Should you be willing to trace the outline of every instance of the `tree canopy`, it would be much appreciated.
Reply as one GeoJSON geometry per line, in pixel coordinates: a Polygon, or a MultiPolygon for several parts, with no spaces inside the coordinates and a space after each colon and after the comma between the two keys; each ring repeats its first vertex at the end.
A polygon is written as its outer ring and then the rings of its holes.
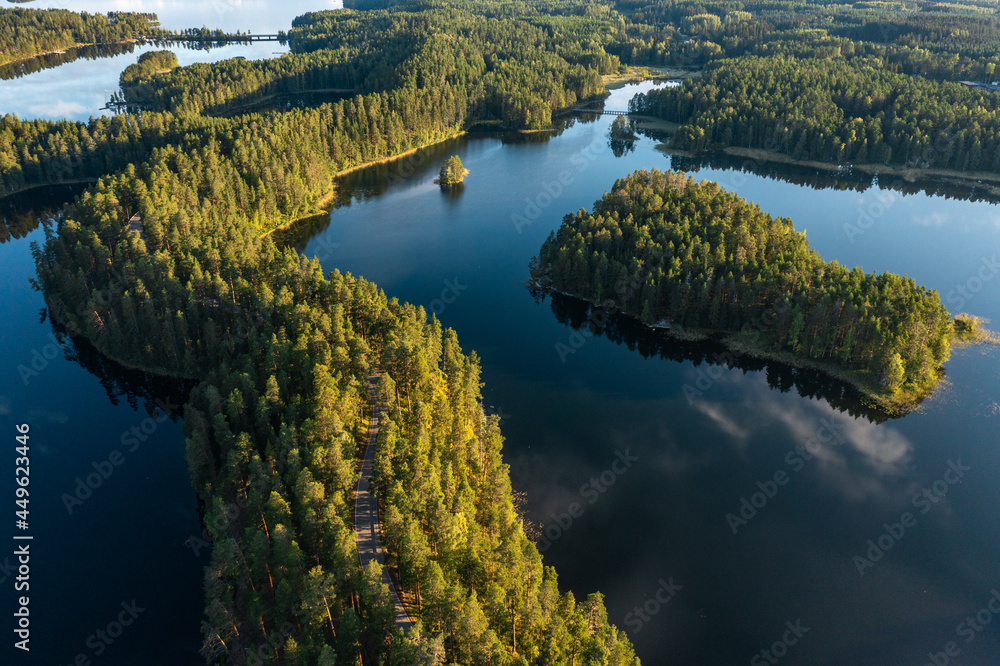
{"type": "Polygon", "coordinates": [[[439,183],[444,187],[463,183],[464,177],[470,173],[463,165],[459,156],[455,155],[448,158],[441,168],[439,174],[439,183]]]}
{"type": "Polygon", "coordinates": [[[93,14],[63,10],[40,10],[28,8],[0,8],[0,65],[31,58],[43,53],[84,45],[118,43],[154,33],[158,24],[156,15],[151,13],[111,12],[104,14],[93,14]]]}

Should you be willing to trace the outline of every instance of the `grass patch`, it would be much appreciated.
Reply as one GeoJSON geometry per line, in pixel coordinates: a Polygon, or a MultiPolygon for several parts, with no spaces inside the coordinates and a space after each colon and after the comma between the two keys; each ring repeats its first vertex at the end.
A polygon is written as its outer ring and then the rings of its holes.
{"type": "Polygon", "coordinates": [[[958,348],[981,344],[1000,345],[1000,334],[984,327],[990,320],[965,313],[959,313],[953,319],[954,332],[951,345],[958,348]]]}

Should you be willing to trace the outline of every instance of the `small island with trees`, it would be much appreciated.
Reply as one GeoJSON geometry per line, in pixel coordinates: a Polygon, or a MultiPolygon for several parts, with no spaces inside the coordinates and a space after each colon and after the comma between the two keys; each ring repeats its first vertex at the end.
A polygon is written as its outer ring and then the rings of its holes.
{"type": "Polygon", "coordinates": [[[890,413],[905,413],[928,394],[938,380],[956,334],[970,327],[966,318],[956,325],[935,291],[917,285],[912,279],[888,273],[876,274],[822,260],[787,218],[775,218],[714,182],[697,182],[685,174],[642,170],[616,182],[611,192],[595,203],[594,210],[567,215],[561,227],[550,235],[531,264],[531,286],[574,296],[607,308],[616,308],[650,326],[670,329],[672,334],[687,337],[722,336],[722,342],[735,351],[795,365],[815,367],[856,386],[868,398],[890,413]]]}
{"type": "Polygon", "coordinates": [[[465,177],[469,175],[469,171],[463,165],[458,155],[452,155],[442,166],[439,173],[439,178],[435,181],[440,184],[442,188],[446,188],[462,184],[465,177]]]}

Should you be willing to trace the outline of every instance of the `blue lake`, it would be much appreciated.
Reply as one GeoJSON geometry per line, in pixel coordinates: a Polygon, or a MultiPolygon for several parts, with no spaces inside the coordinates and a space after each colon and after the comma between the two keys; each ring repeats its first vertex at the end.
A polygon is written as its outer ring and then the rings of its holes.
{"type": "MultiPolygon", "coordinates": [[[[299,223],[282,237],[325,265],[373,279],[391,296],[422,305],[459,333],[461,344],[482,358],[485,406],[500,414],[514,487],[527,493],[528,518],[541,525],[540,548],[578,598],[597,589],[605,594],[610,619],[629,634],[645,664],[745,663],[787,636],[796,638],[781,663],[854,664],[920,663],[955,639],[966,664],[997,664],[1000,623],[988,624],[968,644],[956,629],[1000,588],[1000,404],[1000,365],[995,348],[954,349],[942,384],[918,411],[889,420],[860,406],[848,388],[817,375],[745,359],[726,361],[721,349],[667,340],[617,318],[595,332],[578,302],[537,298],[524,285],[529,260],[565,214],[589,206],[618,179],[637,169],[683,167],[734,190],[772,214],[790,217],[824,258],[871,270],[904,273],[941,293],[948,308],[1000,320],[1000,288],[994,254],[1000,245],[1000,208],[968,187],[937,188],[836,174],[670,157],[644,136],[623,153],[609,145],[610,116],[568,119],[558,132],[526,135],[472,134],[338,181],[340,205],[330,214],[299,223]],[[442,161],[457,153],[471,173],[461,190],[445,194],[432,182],[442,161]],[[745,522],[732,525],[746,499],[745,522]]],[[[31,221],[71,197],[72,191],[41,191],[2,202],[11,237],[0,245],[0,300],[6,313],[0,326],[0,423],[13,446],[15,422],[32,424],[33,650],[29,663],[69,665],[80,652],[103,664],[198,664],[202,568],[208,562],[186,466],[179,415],[161,413],[182,398],[184,388],[115,366],[82,344],[57,337],[28,281],[34,272],[29,243],[45,236],[31,221]],[[145,610],[98,656],[92,639],[132,601],[145,610]]],[[[5,101],[25,96],[20,86],[41,80],[39,91],[71,88],[84,65],[113,83],[124,66],[123,57],[78,61],[0,84],[5,101]]],[[[620,109],[647,83],[615,90],[605,108],[620,109]]],[[[4,492],[13,494],[13,455],[0,463],[4,492]]],[[[168,28],[218,23],[184,14],[170,24],[159,7],[168,28]]],[[[221,27],[261,30],[265,24],[244,22],[221,27]]]]}

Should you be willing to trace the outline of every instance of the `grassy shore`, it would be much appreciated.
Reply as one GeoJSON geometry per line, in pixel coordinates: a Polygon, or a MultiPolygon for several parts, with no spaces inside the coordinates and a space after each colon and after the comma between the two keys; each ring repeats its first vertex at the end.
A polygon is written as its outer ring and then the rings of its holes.
{"type": "Polygon", "coordinates": [[[952,343],[952,347],[961,348],[981,344],[1000,345],[1000,334],[987,328],[988,319],[964,313],[960,313],[954,317],[954,325],[955,333],[952,343]]]}
{"type": "MultiPolygon", "coordinates": [[[[914,410],[925,398],[929,396],[937,384],[937,380],[923,385],[908,384],[893,392],[882,387],[878,379],[870,373],[849,369],[833,362],[802,357],[785,350],[776,350],[761,343],[759,336],[751,332],[725,334],[721,341],[731,351],[753,357],[782,363],[793,367],[814,369],[852,386],[858,390],[871,405],[892,416],[901,416],[914,410]]],[[[938,375],[938,380],[943,374],[942,370],[938,375]]]]}
{"type": "Polygon", "coordinates": [[[609,90],[618,89],[630,83],[635,83],[654,78],[684,79],[700,76],[700,69],[677,68],[644,66],[628,66],[625,72],[603,75],[604,86],[609,90]]]}

